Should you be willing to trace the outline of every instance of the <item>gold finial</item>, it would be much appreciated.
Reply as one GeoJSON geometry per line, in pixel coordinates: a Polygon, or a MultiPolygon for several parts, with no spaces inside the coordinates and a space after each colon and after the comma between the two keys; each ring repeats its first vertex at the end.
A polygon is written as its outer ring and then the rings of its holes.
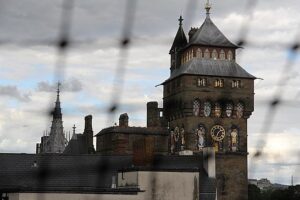
{"type": "Polygon", "coordinates": [[[210,10],[212,7],[209,1],[210,0],[207,0],[205,7],[207,16],[209,16],[210,12],[210,10]]]}

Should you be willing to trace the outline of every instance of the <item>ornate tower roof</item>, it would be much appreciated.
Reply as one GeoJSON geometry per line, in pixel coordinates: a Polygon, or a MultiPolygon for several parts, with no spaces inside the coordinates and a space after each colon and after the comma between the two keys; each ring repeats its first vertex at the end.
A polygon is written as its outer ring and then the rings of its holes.
{"type": "Polygon", "coordinates": [[[210,12],[211,6],[208,2],[205,7],[206,11],[206,18],[204,22],[198,30],[194,33],[189,42],[190,46],[192,44],[209,46],[224,47],[235,48],[239,48],[239,47],[228,40],[225,36],[217,27],[212,21],[210,18],[210,12]]]}
{"type": "Polygon", "coordinates": [[[57,98],[55,103],[55,107],[53,111],[53,119],[62,119],[62,116],[60,102],[60,85],[62,84],[58,83],[57,86],[57,98]]]}
{"type": "Polygon", "coordinates": [[[171,48],[170,51],[170,53],[176,49],[174,48],[180,48],[184,47],[187,43],[187,39],[183,29],[182,27],[182,23],[184,19],[183,19],[181,15],[179,19],[178,18],[179,23],[179,27],[176,35],[171,48]]]}

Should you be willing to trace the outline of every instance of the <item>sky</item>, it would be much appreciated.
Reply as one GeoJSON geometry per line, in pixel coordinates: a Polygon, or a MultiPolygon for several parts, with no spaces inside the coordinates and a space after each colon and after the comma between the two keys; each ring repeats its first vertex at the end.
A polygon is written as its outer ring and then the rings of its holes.
{"type": "MultiPolygon", "coordinates": [[[[157,101],[162,105],[162,87],[154,87],[168,78],[170,63],[169,51],[178,27],[178,18],[181,13],[184,19],[184,29],[187,34],[191,27],[200,27],[205,18],[204,0],[151,0],[137,0],[135,16],[130,23],[124,21],[126,0],[94,0],[82,1],[76,0],[71,17],[70,30],[71,45],[66,51],[64,68],[60,67],[62,73],[60,77],[62,84],[61,100],[64,128],[66,132],[72,131],[72,125],[76,125],[76,132],[81,133],[84,128],[84,116],[92,113],[94,133],[98,133],[102,128],[113,125],[118,119],[119,114],[128,112],[130,126],[146,126],[146,102],[157,101]],[[134,24],[130,30],[131,39],[124,64],[125,69],[124,84],[121,84],[122,77],[116,76],[116,68],[122,57],[120,53],[120,45],[124,24],[134,24]],[[118,92],[117,99],[120,103],[115,116],[108,115],[108,110],[114,91],[118,92]]],[[[287,49],[296,42],[300,42],[300,1],[296,0],[281,1],[277,0],[267,1],[258,0],[252,13],[247,0],[212,0],[211,19],[232,42],[237,42],[242,35],[247,42],[243,49],[238,50],[237,61],[243,68],[260,79],[255,81],[255,110],[248,122],[249,178],[267,178],[274,182],[290,185],[292,174],[294,177],[294,183],[300,184],[300,124],[298,119],[300,108],[298,102],[300,102],[299,53],[292,53],[287,49]],[[276,112],[268,112],[270,102],[277,90],[283,99],[276,112]],[[256,159],[251,159],[261,141],[265,142],[262,156],[256,159]],[[288,61],[294,61],[290,68],[284,68],[288,61]],[[273,116],[273,122],[264,120],[273,116]],[[265,124],[268,128],[267,132],[263,130],[265,124]]],[[[48,114],[50,109],[54,106],[57,76],[55,76],[55,67],[60,54],[53,43],[60,37],[62,0],[12,0],[8,1],[0,0],[0,7],[0,153],[35,153],[35,145],[46,130],[50,130],[51,118],[48,114]]]]}

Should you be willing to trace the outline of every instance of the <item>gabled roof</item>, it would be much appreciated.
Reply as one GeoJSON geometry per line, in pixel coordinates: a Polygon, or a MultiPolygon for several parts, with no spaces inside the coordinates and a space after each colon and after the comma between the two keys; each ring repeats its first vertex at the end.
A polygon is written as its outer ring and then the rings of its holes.
{"type": "Polygon", "coordinates": [[[224,77],[245,78],[252,79],[256,79],[256,77],[252,75],[245,70],[233,60],[229,61],[230,60],[218,60],[208,59],[198,58],[194,58],[189,61],[181,65],[181,67],[176,69],[172,72],[171,77],[161,84],[163,84],[181,75],[185,74],[196,75],[215,76],[224,77]]]}
{"type": "Polygon", "coordinates": [[[195,44],[198,45],[213,46],[220,47],[239,48],[239,47],[228,40],[225,36],[217,27],[212,21],[209,16],[208,14],[204,22],[201,26],[195,33],[192,37],[189,42],[189,45],[195,44]]]}

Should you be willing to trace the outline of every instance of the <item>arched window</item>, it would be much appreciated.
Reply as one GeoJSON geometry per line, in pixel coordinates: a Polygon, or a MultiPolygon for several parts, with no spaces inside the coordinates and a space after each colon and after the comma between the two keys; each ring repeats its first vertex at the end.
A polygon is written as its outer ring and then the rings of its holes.
{"type": "Polygon", "coordinates": [[[197,49],[196,57],[198,58],[202,58],[202,52],[200,48],[197,49]]]}
{"type": "Polygon", "coordinates": [[[215,103],[214,112],[216,117],[221,117],[221,113],[222,113],[221,107],[219,103],[215,103]]]}
{"type": "Polygon", "coordinates": [[[208,101],[206,101],[203,106],[204,108],[203,109],[204,115],[205,117],[209,117],[211,113],[211,103],[208,101]]]}
{"type": "Polygon", "coordinates": [[[193,103],[193,110],[194,116],[199,116],[200,112],[200,100],[199,99],[195,99],[193,103]]]}
{"type": "Polygon", "coordinates": [[[242,118],[243,117],[244,109],[244,104],[240,102],[238,104],[237,102],[236,109],[236,114],[237,118],[242,118]]]}
{"type": "Polygon", "coordinates": [[[209,59],[210,57],[210,53],[208,49],[206,49],[204,53],[204,57],[205,59],[209,59]]]}
{"type": "Polygon", "coordinates": [[[230,132],[230,149],[233,153],[234,152],[238,151],[238,148],[239,136],[237,128],[233,127],[230,132]]]}
{"type": "Polygon", "coordinates": [[[232,51],[229,50],[228,53],[227,58],[228,60],[232,60],[233,59],[233,55],[232,51]]]}
{"type": "Polygon", "coordinates": [[[214,49],[212,52],[212,58],[215,60],[217,60],[218,54],[216,50],[214,49]]]}
{"type": "Polygon", "coordinates": [[[226,106],[226,115],[227,117],[231,117],[232,115],[233,108],[233,104],[231,103],[227,103],[226,106]]]}
{"type": "Polygon", "coordinates": [[[191,53],[191,60],[194,56],[194,50],[192,48],[191,53]]]}
{"type": "Polygon", "coordinates": [[[220,56],[219,56],[221,60],[225,60],[225,54],[224,50],[221,50],[220,52],[220,56]]]}

